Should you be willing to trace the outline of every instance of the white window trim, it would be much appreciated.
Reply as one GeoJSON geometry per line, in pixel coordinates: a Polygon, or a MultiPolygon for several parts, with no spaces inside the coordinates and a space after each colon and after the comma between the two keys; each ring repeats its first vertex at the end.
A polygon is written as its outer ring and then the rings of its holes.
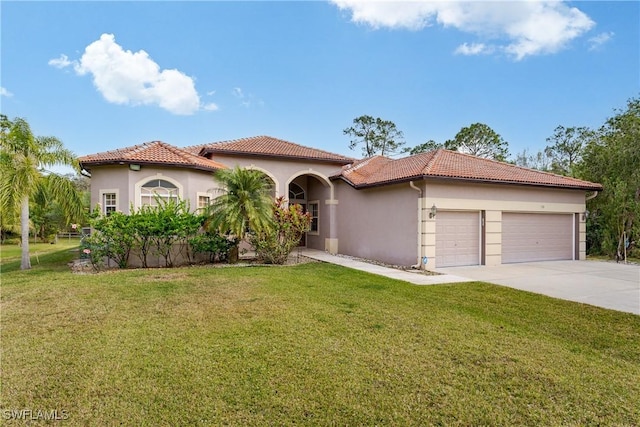
{"type": "Polygon", "coordinates": [[[311,210],[310,205],[312,205],[313,204],[317,206],[317,222],[318,226],[317,230],[307,232],[307,234],[312,235],[319,235],[320,233],[320,204],[319,200],[313,200],[308,202],[307,203],[307,210],[311,215],[311,210]]]}
{"type": "Polygon", "coordinates": [[[104,196],[107,194],[115,194],[116,198],[116,202],[115,211],[117,212],[121,211],[120,206],[120,198],[119,189],[99,189],[99,198],[98,203],[100,206],[101,214],[106,215],[106,207],[104,203],[104,196]]]}
{"type": "Polygon", "coordinates": [[[160,179],[165,180],[175,185],[178,190],[178,199],[181,200],[183,199],[183,186],[180,182],[161,173],[156,173],[158,174],[148,176],[136,182],[135,187],[135,191],[134,208],[138,209],[142,206],[141,197],[141,192],[142,186],[151,180],[156,179],[160,179]]]}

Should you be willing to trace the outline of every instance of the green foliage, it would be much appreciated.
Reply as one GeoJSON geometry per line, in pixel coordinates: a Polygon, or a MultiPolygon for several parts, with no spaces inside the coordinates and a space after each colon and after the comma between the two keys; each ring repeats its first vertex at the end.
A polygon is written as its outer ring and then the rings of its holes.
{"type": "Polygon", "coordinates": [[[216,233],[200,233],[206,217],[202,215],[190,212],[188,203],[184,201],[164,200],[156,198],[157,206],[144,206],[137,210],[131,209],[131,215],[126,215],[120,212],[114,212],[106,216],[97,213],[92,222],[94,230],[92,235],[83,239],[83,248],[88,252],[82,252],[86,258],[90,259],[96,269],[102,268],[105,260],[113,260],[119,268],[126,268],[130,263],[130,256],[134,253],[138,255],[143,268],[149,268],[149,256],[157,256],[163,260],[166,267],[173,267],[176,259],[180,257],[188,262],[194,262],[193,254],[208,254],[210,262],[227,260],[231,249],[237,246],[238,240],[222,236],[216,233]]]}
{"type": "Polygon", "coordinates": [[[342,133],[351,137],[349,148],[353,150],[361,144],[362,154],[366,157],[370,157],[378,154],[384,156],[398,152],[405,143],[403,139],[403,133],[397,129],[395,124],[391,121],[385,120],[367,115],[363,115],[354,119],[352,126],[344,129],[342,133]]]}
{"type": "Polygon", "coordinates": [[[443,146],[447,149],[469,154],[480,157],[501,161],[506,161],[508,154],[508,144],[502,137],[486,124],[478,123],[474,123],[468,127],[464,127],[458,132],[453,140],[447,140],[443,146]]]}
{"type": "Polygon", "coordinates": [[[232,169],[222,169],[216,172],[215,178],[222,186],[222,194],[213,201],[208,210],[208,218],[207,222],[209,230],[225,234],[229,233],[242,241],[249,228],[254,232],[260,232],[271,228],[273,224],[271,209],[272,200],[271,193],[271,184],[268,177],[260,171],[236,167],[232,169]]]}
{"type": "Polygon", "coordinates": [[[547,138],[547,143],[553,143],[545,148],[545,154],[552,160],[550,170],[555,173],[568,176],[575,176],[575,168],[581,159],[584,148],[595,136],[595,132],[588,128],[584,127],[568,127],[558,126],[551,137],[547,138]]]}
{"type": "Polygon", "coordinates": [[[637,247],[640,237],[640,99],[632,99],[628,101],[626,110],[618,111],[616,115],[608,120],[584,149],[583,160],[577,169],[580,178],[602,183],[604,188],[603,193],[588,202],[589,213],[587,226],[591,245],[588,249],[590,254],[605,254],[612,257],[624,255],[625,243],[629,241],[628,252],[637,247]]]}
{"type": "Polygon", "coordinates": [[[309,231],[311,223],[311,217],[309,213],[303,213],[302,207],[297,204],[292,204],[287,207],[284,197],[279,197],[273,204],[274,227],[255,233],[250,236],[250,241],[256,252],[258,259],[266,263],[273,264],[284,264],[292,250],[299,244],[300,240],[305,232],[309,231]]]}
{"type": "Polygon", "coordinates": [[[217,233],[206,232],[194,236],[189,239],[189,245],[196,254],[207,254],[208,262],[212,263],[217,261],[221,262],[228,261],[231,250],[237,246],[239,242],[238,239],[236,239],[221,235],[217,233]]]}
{"type": "MultiPolygon", "coordinates": [[[[105,260],[108,262],[114,257],[114,252],[119,252],[117,245],[109,235],[101,232],[95,232],[88,236],[84,236],[81,241],[80,252],[80,259],[88,259],[96,272],[104,268],[105,260]]],[[[122,266],[118,263],[119,268],[125,268],[126,264],[122,266]]]]}
{"type": "MultiPolygon", "coordinates": [[[[64,258],[53,259],[40,255],[41,264],[28,273],[3,270],[2,283],[2,408],[57,408],[71,415],[67,422],[9,422],[5,425],[108,426],[112,425],[145,426],[247,425],[252,426],[637,426],[640,415],[640,316],[476,282],[444,286],[416,286],[327,263],[313,263],[284,268],[191,268],[178,271],[120,271],[106,275],[72,275],[64,258]]],[[[55,256],[69,254],[68,248],[55,256]]]]}
{"type": "Polygon", "coordinates": [[[59,231],[64,229],[71,223],[87,223],[85,211],[89,206],[84,193],[77,188],[76,182],[67,176],[61,176],[54,174],[47,174],[39,181],[35,190],[30,199],[30,217],[34,230],[34,234],[39,236],[44,241],[51,241],[59,231]]]}
{"type": "Polygon", "coordinates": [[[21,269],[31,269],[29,254],[29,213],[30,199],[45,186],[51,200],[55,200],[69,218],[79,219],[82,212],[82,207],[72,185],[54,173],[43,174],[42,169],[56,165],[67,165],[78,168],[77,160],[71,151],[65,149],[61,141],[53,137],[35,137],[27,121],[19,117],[11,121],[4,115],[0,115],[0,216],[8,218],[2,220],[2,226],[15,226],[19,221],[20,225],[23,251],[21,269]],[[20,212],[19,220],[16,212],[20,212]]]}
{"type": "Polygon", "coordinates": [[[433,140],[426,141],[428,142],[423,143],[411,148],[407,148],[402,152],[412,155],[418,154],[420,153],[433,151],[442,148],[444,148],[444,144],[438,143],[433,140]]]}
{"type": "Polygon", "coordinates": [[[146,227],[145,229],[151,232],[150,239],[153,244],[155,253],[164,258],[166,267],[173,267],[173,249],[176,244],[179,244],[179,251],[176,256],[183,252],[187,247],[186,243],[188,239],[196,234],[204,221],[203,217],[191,213],[187,201],[182,200],[177,202],[173,200],[166,201],[158,199],[158,206],[147,211],[150,216],[155,227],[146,227]]]}
{"type": "Polygon", "coordinates": [[[128,264],[130,254],[135,242],[136,230],[133,222],[130,217],[120,212],[113,212],[108,216],[101,216],[94,220],[92,224],[95,231],[87,241],[92,251],[101,251],[94,256],[112,258],[120,268],[125,268],[128,264]]]}
{"type": "Polygon", "coordinates": [[[530,153],[526,148],[521,152],[516,154],[513,163],[519,166],[527,168],[534,169],[542,171],[549,171],[551,163],[551,159],[549,155],[544,151],[539,151],[536,153],[530,153]]]}

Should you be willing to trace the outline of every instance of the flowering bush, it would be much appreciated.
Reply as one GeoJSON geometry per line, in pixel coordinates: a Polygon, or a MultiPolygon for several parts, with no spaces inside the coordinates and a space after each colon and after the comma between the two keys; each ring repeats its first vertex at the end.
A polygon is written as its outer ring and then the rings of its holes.
{"type": "Polygon", "coordinates": [[[84,236],[81,241],[81,259],[88,259],[91,263],[95,271],[101,270],[104,266],[104,260],[108,253],[106,249],[106,242],[103,235],[99,234],[95,234],[90,236],[84,236]]]}
{"type": "Polygon", "coordinates": [[[292,204],[287,207],[284,197],[280,197],[275,200],[273,207],[274,226],[261,232],[252,234],[249,239],[256,252],[258,259],[263,262],[273,264],[283,264],[287,259],[292,250],[298,245],[304,233],[309,231],[311,223],[311,217],[309,213],[304,213],[301,206],[297,204],[292,204]]]}

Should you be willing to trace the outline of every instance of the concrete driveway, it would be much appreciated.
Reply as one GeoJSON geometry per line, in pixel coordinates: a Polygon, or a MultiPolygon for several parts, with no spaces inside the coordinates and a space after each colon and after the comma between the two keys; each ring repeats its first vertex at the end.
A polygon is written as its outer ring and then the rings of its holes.
{"type": "Polygon", "coordinates": [[[481,266],[457,267],[437,269],[439,272],[502,285],[558,298],[640,315],[640,266],[598,261],[549,261],[515,264],[507,264],[493,267],[481,266]]]}

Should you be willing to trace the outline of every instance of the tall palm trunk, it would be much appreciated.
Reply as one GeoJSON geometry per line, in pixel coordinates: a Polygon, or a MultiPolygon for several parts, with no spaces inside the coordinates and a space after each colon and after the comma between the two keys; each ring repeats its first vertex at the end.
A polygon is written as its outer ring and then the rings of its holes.
{"type": "Polygon", "coordinates": [[[31,269],[29,249],[29,199],[28,195],[22,198],[21,205],[21,237],[22,241],[21,264],[21,270],[31,269]]]}

